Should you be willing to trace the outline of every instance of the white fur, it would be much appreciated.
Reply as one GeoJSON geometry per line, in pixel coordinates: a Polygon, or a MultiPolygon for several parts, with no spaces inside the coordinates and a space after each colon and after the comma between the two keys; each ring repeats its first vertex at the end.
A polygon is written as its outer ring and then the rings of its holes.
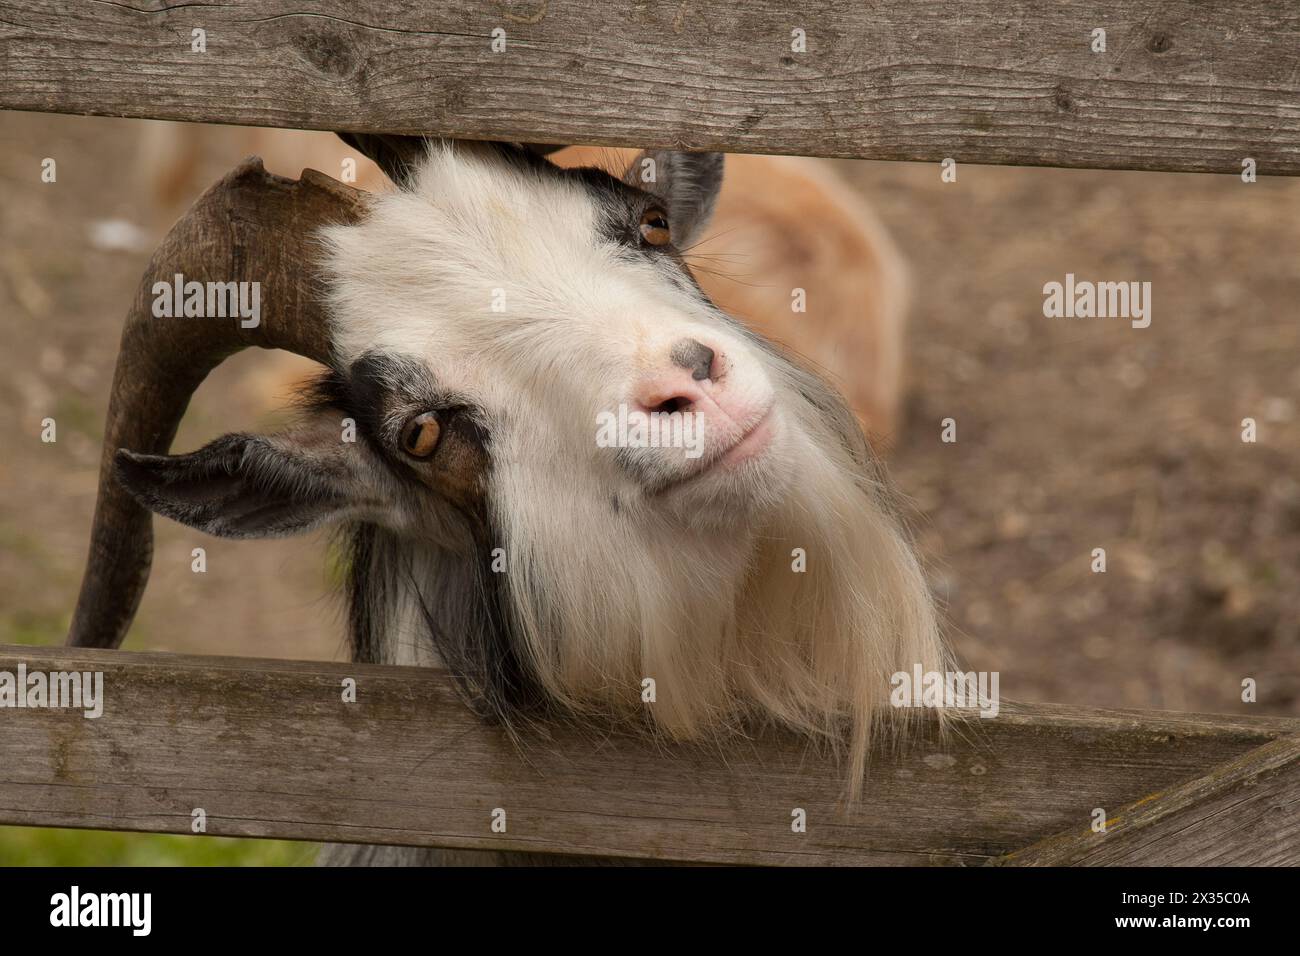
{"type": "MultiPolygon", "coordinates": [[[[731,727],[740,717],[766,717],[834,742],[848,739],[855,790],[876,720],[887,703],[890,674],[919,665],[943,671],[947,661],[917,558],[842,430],[806,399],[802,374],[723,317],[693,287],[670,276],[665,268],[601,239],[594,198],[579,184],[516,170],[484,150],[439,145],[421,169],[414,190],[377,197],[370,217],[358,226],[327,229],[336,345],[345,362],[373,349],[420,359],[439,383],[487,412],[494,466],[489,495],[507,554],[507,580],[528,658],[548,692],[579,712],[649,713],[655,726],[674,736],[690,737],[731,727]],[[594,443],[594,416],[625,401],[637,382],[663,364],[672,343],[685,337],[708,343],[726,355],[728,408],[757,409],[774,400],[774,437],[764,454],[667,493],[651,494],[594,443]],[[657,703],[642,704],[642,679],[656,680],[657,703]],[[792,571],[792,550],[807,553],[807,571],[792,571]],[[505,312],[491,310],[496,288],[505,291],[505,312]]],[[[412,601],[391,661],[424,664],[412,601]]],[[[744,423],[719,415],[713,440],[730,443],[744,423]]],[[[664,450],[665,474],[687,466],[664,450]]]]}

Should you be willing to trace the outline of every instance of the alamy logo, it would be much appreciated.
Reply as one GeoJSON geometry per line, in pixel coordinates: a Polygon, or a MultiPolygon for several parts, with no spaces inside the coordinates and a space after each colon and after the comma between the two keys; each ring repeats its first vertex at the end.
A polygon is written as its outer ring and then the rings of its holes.
{"type": "Polygon", "coordinates": [[[239,317],[242,329],[256,328],[260,323],[260,282],[211,282],[185,281],[184,276],[177,272],[172,283],[157,281],[152,288],[154,298],[152,313],[155,318],[176,317],[216,318],[239,317]]]}
{"type": "Polygon", "coordinates": [[[69,893],[56,893],[51,898],[50,925],[56,927],[130,927],[134,936],[148,936],[151,931],[151,893],[81,893],[78,886],[73,885],[69,893]]]}
{"type": "Polygon", "coordinates": [[[977,707],[982,718],[995,718],[1000,710],[999,686],[1000,672],[948,672],[924,671],[918,662],[911,672],[900,671],[892,675],[890,702],[893,707],[921,707],[936,708],[977,707]]]}
{"type": "Polygon", "coordinates": [[[0,708],[61,708],[82,709],[84,717],[92,720],[103,714],[103,672],[54,672],[28,671],[25,663],[20,663],[16,672],[0,671],[0,708]]]}
{"type": "Polygon", "coordinates": [[[1148,328],[1152,322],[1151,282],[1108,282],[1076,281],[1074,273],[1067,273],[1064,283],[1052,281],[1043,286],[1044,301],[1043,314],[1049,318],[1129,318],[1133,328],[1148,328]]]}
{"type": "Polygon", "coordinates": [[[696,459],[702,455],[704,442],[704,421],[702,416],[693,412],[646,412],[629,409],[626,404],[620,404],[617,413],[602,410],[596,417],[597,430],[596,445],[602,448],[685,448],[685,458],[696,459]]]}

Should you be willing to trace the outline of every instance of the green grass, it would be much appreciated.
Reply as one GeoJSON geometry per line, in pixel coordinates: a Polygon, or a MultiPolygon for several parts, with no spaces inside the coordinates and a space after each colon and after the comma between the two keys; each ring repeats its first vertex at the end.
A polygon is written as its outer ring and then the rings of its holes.
{"type": "Polygon", "coordinates": [[[62,829],[0,827],[0,866],[287,866],[310,865],[315,859],[317,844],[286,841],[62,829]]]}
{"type": "Polygon", "coordinates": [[[49,560],[48,552],[42,543],[39,537],[28,533],[4,521],[0,521],[0,547],[21,556],[29,561],[38,560],[43,564],[47,564],[49,560]]]}
{"type": "Polygon", "coordinates": [[[63,392],[57,400],[53,417],[56,423],[56,431],[61,432],[63,428],[68,427],[98,442],[102,438],[104,422],[102,410],[92,405],[87,401],[71,393],[63,392]]]}
{"type": "Polygon", "coordinates": [[[63,644],[71,618],[67,615],[35,612],[20,609],[11,613],[0,615],[0,643],[39,646],[63,644]]]}

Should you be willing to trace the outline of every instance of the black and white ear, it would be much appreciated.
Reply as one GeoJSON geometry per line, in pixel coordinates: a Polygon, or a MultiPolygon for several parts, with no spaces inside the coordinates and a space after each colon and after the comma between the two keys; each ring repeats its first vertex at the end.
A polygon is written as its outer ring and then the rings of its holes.
{"type": "Polygon", "coordinates": [[[182,455],[142,455],[121,448],[115,456],[115,477],[134,498],[151,511],[213,535],[235,538],[280,537],[304,532],[330,522],[354,518],[381,520],[385,512],[370,454],[358,442],[342,441],[342,430],[337,421],[317,423],[274,436],[228,434],[194,452],[182,455]]]}
{"type": "Polygon", "coordinates": [[[647,150],[636,157],[624,177],[627,183],[650,193],[665,201],[674,243],[680,249],[701,238],[713,212],[723,181],[724,157],[722,153],[647,150]]]}

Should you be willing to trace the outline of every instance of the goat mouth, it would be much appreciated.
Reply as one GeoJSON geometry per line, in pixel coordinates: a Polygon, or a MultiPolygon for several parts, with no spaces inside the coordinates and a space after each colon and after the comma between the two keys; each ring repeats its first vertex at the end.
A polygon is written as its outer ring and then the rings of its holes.
{"type": "Polygon", "coordinates": [[[771,442],[775,431],[774,414],[774,407],[770,405],[757,422],[750,426],[733,445],[716,459],[716,464],[726,467],[734,467],[761,454],[771,442]]]}
{"type": "Polygon", "coordinates": [[[761,455],[771,443],[776,431],[775,403],[773,403],[742,433],[732,445],[711,455],[689,474],[661,486],[654,491],[655,496],[662,496],[686,487],[721,469],[733,469],[761,455]]]}

